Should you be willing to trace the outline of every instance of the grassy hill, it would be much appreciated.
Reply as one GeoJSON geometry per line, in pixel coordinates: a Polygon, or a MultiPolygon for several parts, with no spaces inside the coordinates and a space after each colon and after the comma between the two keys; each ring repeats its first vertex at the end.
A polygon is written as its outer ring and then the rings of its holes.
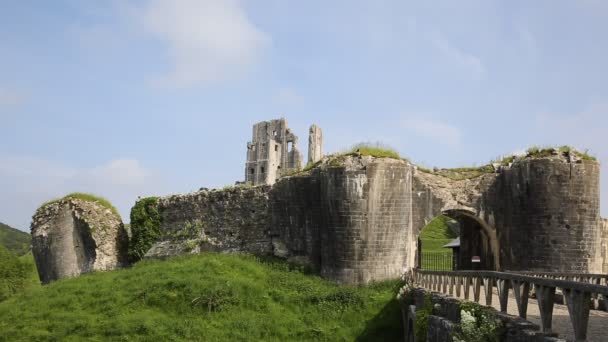
{"type": "Polygon", "coordinates": [[[401,338],[401,315],[395,297],[399,281],[384,282],[364,287],[341,286],[291,268],[285,263],[264,261],[250,256],[217,254],[178,257],[162,261],[143,261],[128,269],[85,275],[78,278],[58,281],[46,286],[33,288],[0,303],[0,341],[58,340],[65,341],[98,340],[133,341],[158,341],[163,340],[202,341],[394,341],[401,338]]]}
{"type": "Polygon", "coordinates": [[[0,223],[0,245],[4,246],[11,252],[19,256],[26,254],[30,250],[31,238],[30,234],[11,227],[5,224],[0,223]]]}
{"type": "Polygon", "coordinates": [[[449,249],[442,248],[442,246],[448,243],[458,237],[448,226],[447,222],[451,220],[449,217],[443,216],[439,216],[424,227],[420,235],[424,252],[439,252],[452,253],[449,249]]]}
{"type": "Polygon", "coordinates": [[[445,216],[438,216],[423,228],[420,235],[420,238],[422,246],[422,268],[434,270],[452,270],[452,261],[451,256],[453,252],[449,249],[443,248],[444,245],[450,242],[457,237],[456,233],[449,227],[448,223],[451,219],[445,216]]]}

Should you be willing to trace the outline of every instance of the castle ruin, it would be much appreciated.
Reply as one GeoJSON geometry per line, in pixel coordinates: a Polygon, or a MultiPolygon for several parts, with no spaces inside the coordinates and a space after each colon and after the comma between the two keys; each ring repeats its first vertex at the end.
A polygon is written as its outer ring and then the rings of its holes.
{"type": "MultiPolygon", "coordinates": [[[[253,130],[252,141],[247,143],[247,157],[245,169],[245,183],[253,185],[273,185],[280,177],[302,170],[302,156],[298,148],[298,137],[289,129],[285,118],[279,119],[261,122],[254,125],[253,130]]],[[[321,159],[322,155],[322,133],[320,128],[315,125],[310,126],[308,162],[315,162],[321,159]]]]}
{"type": "MultiPolygon", "coordinates": [[[[341,283],[360,284],[399,277],[405,269],[420,266],[419,237],[423,227],[440,214],[458,221],[460,229],[460,269],[472,269],[472,256],[481,257],[480,269],[503,271],[581,272],[596,273],[608,272],[608,223],[600,218],[599,163],[592,158],[583,158],[574,150],[553,149],[541,155],[527,155],[487,166],[471,175],[450,169],[459,177],[449,177],[441,172],[423,169],[403,159],[362,155],[359,151],[322,157],[322,132],[315,124],[309,130],[309,167],[302,170],[302,157],[297,148],[297,138],[288,127],[285,118],[256,124],[248,147],[245,180],[250,186],[239,186],[218,190],[203,189],[193,193],[163,197],[156,204],[160,219],[161,237],[147,253],[146,257],[160,257],[206,250],[222,252],[245,252],[257,255],[272,255],[309,266],[324,277],[341,283]]],[[[96,258],[80,252],[81,243],[103,247],[105,237],[94,235],[102,232],[73,219],[68,204],[61,204],[62,211],[39,211],[32,226],[35,256],[40,269],[74,275],[96,269],[98,262],[103,260],[102,270],[116,266],[116,260],[99,256],[116,254],[113,249],[95,251],[96,258]],[[67,264],[63,254],[68,252],[73,261],[67,264]],[[72,236],[85,236],[84,240],[74,242],[72,236]]],[[[108,238],[116,240],[114,229],[108,238]]]]}

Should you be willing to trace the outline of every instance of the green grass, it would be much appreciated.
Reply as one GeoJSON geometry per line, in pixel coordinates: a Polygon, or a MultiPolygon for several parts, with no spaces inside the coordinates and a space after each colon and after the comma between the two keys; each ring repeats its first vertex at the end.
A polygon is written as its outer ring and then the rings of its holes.
{"type": "Polygon", "coordinates": [[[588,160],[597,161],[596,157],[592,156],[588,154],[588,150],[584,151],[579,151],[574,148],[570,146],[565,145],[558,147],[543,147],[533,146],[527,149],[527,157],[537,158],[548,157],[556,154],[560,154],[567,155],[573,153],[580,158],[584,160],[588,160]]]}
{"type": "Polygon", "coordinates": [[[32,252],[31,251],[26,254],[19,257],[19,259],[25,266],[28,271],[28,276],[25,283],[25,289],[29,288],[40,287],[40,281],[32,252]]]}
{"type": "Polygon", "coordinates": [[[363,287],[341,286],[293,269],[285,263],[263,262],[256,258],[242,255],[204,254],[172,258],[165,261],[142,261],[130,269],[85,275],[78,278],[58,281],[47,286],[30,289],[0,304],[0,341],[103,341],[355,341],[396,341],[402,339],[401,314],[395,295],[400,281],[390,281],[363,287]]]}
{"type": "Polygon", "coordinates": [[[427,224],[422,230],[420,235],[420,239],[425,240],[442,239],[446,239],[450,240],[454,239],[458,237],[449,227],[447,222],[453,220],[446,216],[440,215],[427,224]]]}
{"type": "Polygon", "coordinates": [[[360,143],[355,145],[347,152],[352,154],[357,153],[364,156],[371,156],[381,158],[386,158],[401,159],[400,154],[393,149],[381,143],[377,142],[378,143],[360,143]]]}
{"type": "Polygon", "coordinates": [[[422,269],[445,270],[452,270],[452,262],[451,260],[452,250],[448,248],[443,248],[443,246],[458,237],[449,227],[447,223],[451,218],[441,215],[436,218],[426,225],[421,232],[420,237],[422,248],[422,269]]]}
{"type": "Polygon", "coordinates": [[[74,192],[67,195],[61,198],[51,200],[44,203],[39,207],[42,208],[48,205],[72,198],[73,199],[79,199],[87,201],[95,202],[108,209],[109,209],[116,215],[120,218],[120,215],[117,209],[106,199],[93,194],[85,193],[74,192]]]}
{"type": "Polygon", "coordinates": [[[30,234],[11,227],[5,224],[0,223],[0,245],[4,246],[12,253],[18,256],[24,255],[30,250],[31,238],[30,234]]]}

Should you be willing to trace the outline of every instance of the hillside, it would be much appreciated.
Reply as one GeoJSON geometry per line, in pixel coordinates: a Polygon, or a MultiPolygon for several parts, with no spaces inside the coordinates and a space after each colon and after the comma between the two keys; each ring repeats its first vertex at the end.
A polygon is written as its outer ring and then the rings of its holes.
{"type": "Polygon", "coordinates": [[[453,221],[453,220],[445,216],[439,216],[431,221],[428,225],[424,227],[420,235],[420,240],[422,241],[423,251],[430,252],[450,253],[452,251],[441,247],[459,236],[449,227],[448,222],[453,221]]]}
{"type": "Polygon", "coordinates": [[[44,287],[32,288],[0,304],[0,341],[55,340],[113,340],[252,341],[310,341],[314,340],[339,341],[392,341],[401,338],[401,315],[395,298],[398,282],[386,282],[364,287],[341,286],[291,268],[285,263],[264,261],[250,256],[218,254],[204,254],[174,258],[163,261],[143,261],[128,269],[85,275],[78,278],[58,281],[44,287]]]}
{"type": "Polygon", "coordinates": [[[4,246],[11,252],[19,256],[26,254],[30,250],[31,236],[27,233],[11,227],[7,225],[0,222],[0,245],[4,246]]]}

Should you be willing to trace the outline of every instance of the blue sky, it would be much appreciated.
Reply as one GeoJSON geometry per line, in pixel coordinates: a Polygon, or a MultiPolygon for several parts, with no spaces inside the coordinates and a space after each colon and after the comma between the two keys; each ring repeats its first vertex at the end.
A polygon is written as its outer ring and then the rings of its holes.
{"type": "MultiPolygon", "coordinates": [[[[302,151],[306,151],[307,127],[314,122],[324,129],[326,152],[338,151],[360,141],[382,141],[417,163],[430,167],[481,165],[501,155],[521,151],[532,145],[572,145],[589,151],[603,161],[608,160],[608,86],[608,3],[601,0],[492,1],[430,1],[144,0],[136,1],[56,0],[2,0],[0,10],[0,221],[27,231],[31,216],[41,202],[74,191],[93,192],[112,200],[126,219],[137,196],[185,192],[204,187],[220,187],[243,179],[246,145],[255,122],[284,116],[300,138],[302,151]]],[[[602,181],[602,198],[608,198],[608,186],[602,181]]],[[[608,201],[602,203],[602,215],[608,215],[608,201]]]]}

